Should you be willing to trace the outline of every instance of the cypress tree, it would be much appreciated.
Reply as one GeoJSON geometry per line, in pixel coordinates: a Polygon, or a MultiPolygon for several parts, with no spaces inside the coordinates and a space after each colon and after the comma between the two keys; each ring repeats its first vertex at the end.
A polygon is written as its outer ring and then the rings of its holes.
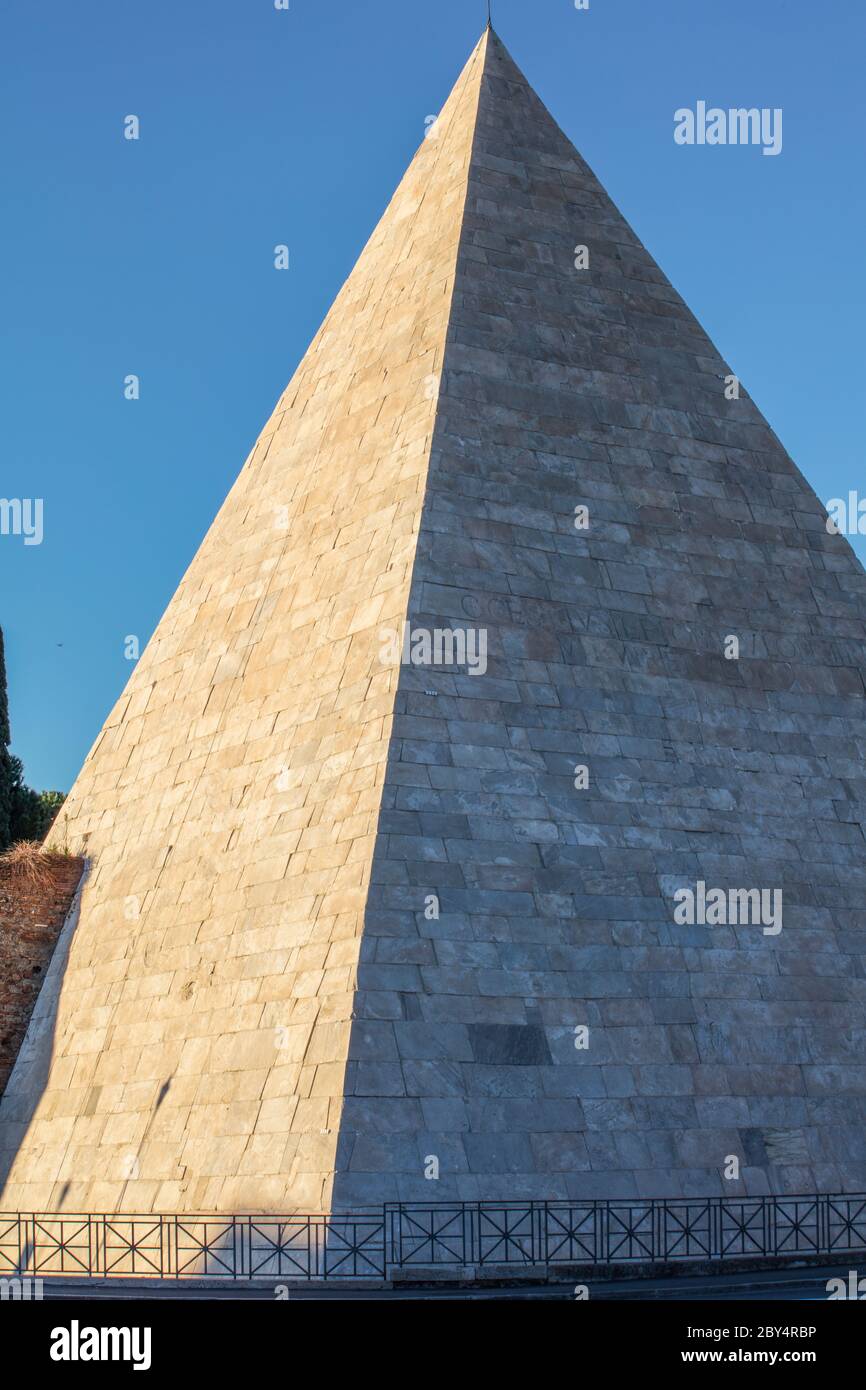
{"type": "Polygon", "coordinates": [[[10,753],[11,736],[8,704],[3,633],[0,627],[0,852],[19,840],[42,840],[50,828],[65,798],[64,794],[55,791],[37,792],[25,785],[23,767],[20,759],[10,753]]]}
{"type": "Polygon", "coordinates": [[[15,776],[9,746],[11,740],[9,720],[3,634],[0,627],[0,850],[5,849],[11,843],[11,826],[13,803],[15,791],[15,776]]]}

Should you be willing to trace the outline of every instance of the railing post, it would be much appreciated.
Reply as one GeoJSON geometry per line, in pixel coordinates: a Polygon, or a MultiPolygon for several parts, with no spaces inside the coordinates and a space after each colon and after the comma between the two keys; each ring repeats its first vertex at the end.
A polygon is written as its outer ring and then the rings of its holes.
{"type": "Polygon", "coordinates": [[[776,1196],[765,1199],[763,1226],[764,1230],[763,1239],[764,1248],[762,1254],[767,1255],[775,1255],[777,1242],[777,1215],[776,1196]]]}
{"type": "Polygon", "coordinates": [[[389,1268],[397,1265],[394,1256],[394,1241],[392,1227],[392,1217],[391,1204],[383,1201],[382,1208],[383,1252],[383,1262],[385,1277],[388,1277],[389,1268]]]}
{"type": "Polygon", "coordinates": [[[32,1213],[27,1217],[22,1217],[24,1239],[23,1248],[20,1253],[21,1273],[28,1273],[32,1267],[33,1274],[38,1274],[36,1267],[36,1214],[32,1213]]]}
{"type": "Polygon", "coordinates": [[[18,1242],[18,1251],[17,1270],[19,1274],[26,1274],[30,1262],[32,1246],[28,1232],[28,1217],[20,1213],[18,1220],[18,1228],[17,1232],[18,1242]]]}

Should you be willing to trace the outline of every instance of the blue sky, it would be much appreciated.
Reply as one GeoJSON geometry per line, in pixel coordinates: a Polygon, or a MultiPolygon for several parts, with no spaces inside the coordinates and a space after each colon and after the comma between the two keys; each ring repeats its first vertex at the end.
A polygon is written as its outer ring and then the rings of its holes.
{"type": "MultiPolygon", "coordinates": [[[[44,498],[44,543],[0,535],[0,620],[6,635],[13,741],[33,786],[67,789],[130,673],[123,639],[148,638],[257,435],[423,136],[425,117],[437,113],[485,23],[485,0],[293,0],[287,13],[268,0],[210,0],[206,3],[5,0],[0,28],[7,69],[0,97],[8,210],[0,228],[4,279],[1,497],[44,498]],[[129,372],[141,376],[141,399],[125,401],[122,383],[129,372]],[[291,247],[291,270],[272,268],[276,243],[291,247]],[[140,141],[123,140],[124,117],[140,117],[140,141]]],[[[588,12],[576,12],[573,0],[495,0],[493,19],[513,55],[715,341],[822,499],[865,488],[863,472],[864,296],[863,61],[866,5],[839,0],[592,0],[588,12]],[[719,106],[782,107],[784,151],[770,159],[754,148],[687,148],[673,143],[673,111],[702,99],[719,106]]],[[[866,537],[853,543],[866,561],[866,537]]]]}

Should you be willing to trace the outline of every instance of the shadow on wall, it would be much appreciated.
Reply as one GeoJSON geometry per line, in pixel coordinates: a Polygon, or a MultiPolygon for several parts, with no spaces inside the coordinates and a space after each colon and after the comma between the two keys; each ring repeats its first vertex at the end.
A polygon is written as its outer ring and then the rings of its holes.
{"type": "MultiPolygon", "coordinates": [[[[47,1084],[54,1048],[59,998],[73,936],[78,922],[82,892],[87,878],[87,865],[81,859],[72,859],[65,875],[54,875],[50,883],[46,877],[40,890],[24,881],[17,889],[18,911],[6,925],[8,931],[20,931],[22,937],[41,958],[37,963],[42,970],[49,956],[50,960],[4,1093],[0,1101],[0,1211],[4,1206],[4,1195],[7,1182],[47,1084]],[[51,943],[52,929],[28,917],[26,903],[32,910],[41,893],[44,907],[55,902],[55,922],[64,902],[69,904],[52,952],[51,943]]],[[[15,967],[19,972],[26,967],[20,952],[15,959],[15,967]]],[[[10,990],[15,981],[7,980],[5,970],[3,982],[10,990]]],[[[64,1193],[60,1194],[58,1209],[62,1209],[64,1193]]],[[[7,943],[7,954],[11,955],[11,943],[7,943]]]]}
{"type": "MultiPolygon", "coordinates": [[[[331,1199],[332,1213],[371,1212],[385,1203],[566,1197],[565,1173],[550,1171],[531,1148],[531,1112],[554,1065],[538,999],[482,994],[478,975],[505,976],[513,935],[532,929],[539,953],[557,939],[555,923],[537,918],[509,921],[514,902],[525,913],[543,866],[534,846],[516,843],[497,796],[468,789],[471,774],[460,774],[491,750],[474,748],[484,726],[468,722],[466,686],[485,683],[454,664],[418,669],[401,665],[370,876],[331,1199]],[[500,844],[473,839],[472,816],[501,815],[500,844]],[[489,1132],[479,1128],[481,1110],[490,1121],[489,1132]],[[519,1109],[524,1127],[509,1122],[519,1109]]],[[[409,608],[413,623],[431,631],[448,626],[446,618],[422,608],[423,568],[415,573],[409,608]]],[[[422,526],[418,550],[422,557],[431,539],[422,526]]]]}
{"type": "MultiPolygon", "coordinates": [[[[508,893],[483,890],[477,865],[427,856],[426,850],[439,836],[470,839],[468,806],[458,809],[455,797],[443,798],[423,778],[424,769],[401,762],[402,738],[395,734],[389,756],[372,864],[346,1070],[344,1103],[336,1152],[331,1213],[379,1213],[383,1203],[566,1197],[562,1176],[535,1165],[528,1135],[500,1123],[495,1133],[470,1132],[472,1112],[498,1113],[522,1104],[527,1116],[544,1089],[542,1075],[554,1066],[540,1008],[534,999],[479,997],[476,972],[504,970],[498,934],[504,930],[504,915],[473,915],[471,902],[484,898],[483,914],[495,897],[505,901],[508,893]],[[415,860],[403,858],[414,844],[415,860]]],[[[533,865],[494,866],[500,882],[515,891],[532,892],[533,865]]],[[[411,710],[413,691],[401,682],[395,725],[411,710]]],[[[542,939],[550,924],[535,923],[542,939]]]]}

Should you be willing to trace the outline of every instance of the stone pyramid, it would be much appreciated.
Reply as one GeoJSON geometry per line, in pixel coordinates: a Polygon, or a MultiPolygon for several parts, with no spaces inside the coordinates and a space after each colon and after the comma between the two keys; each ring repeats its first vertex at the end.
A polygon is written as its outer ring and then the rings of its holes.
{"type": "Polygon", "coordinates": [[[824,510],[744,391],[728,400],[728,367],[491,31],[486,32],[264,430],[88,758],[52,837],[89,857],[90,872],[2,1106],[6,1210],[324,1211],[392,1200],[664,1196],[866,1189],[864,574],[843,537],[826,533],[824,510]]]}

